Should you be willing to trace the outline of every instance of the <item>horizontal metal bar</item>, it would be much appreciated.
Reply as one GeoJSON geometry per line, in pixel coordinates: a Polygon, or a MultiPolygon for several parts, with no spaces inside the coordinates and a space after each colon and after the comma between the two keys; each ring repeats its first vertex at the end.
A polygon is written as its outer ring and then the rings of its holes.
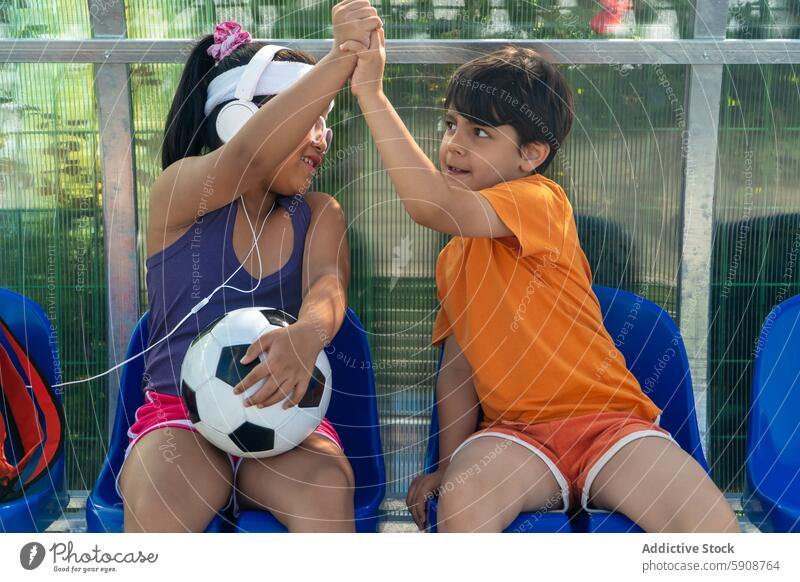
{"type": "MultiPolygon", "coordinates": [[[[540,52],[556,63],[571,64],[674,64],[678,65],[749,64],[787,64],[800,63],[800,40],[644,40],[491,40],[387,40],[387,59],[389,63],[408,64],[457,64],[510,44],[531,48],[540,52]]],[[[0,43],[0,62],[139,63],[183,63],[189,54],[194,40],[114,39],[60,40],[38,39],[2,39],[0,43]]],[[[270,42],[305,50],[320,58],[329,50],[332,40],[272,39],[270,42]]]]}

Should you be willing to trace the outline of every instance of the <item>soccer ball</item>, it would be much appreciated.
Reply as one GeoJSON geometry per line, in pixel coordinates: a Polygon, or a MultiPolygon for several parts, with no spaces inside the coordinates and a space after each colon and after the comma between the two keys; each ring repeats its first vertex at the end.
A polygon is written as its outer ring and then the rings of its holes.
{"type": "Polygon", "coordinates": [[[285,400],[265,408],[245,407],[244,400],[258,391],[265,382],[260,381],[241,394],[234,394],[233,389],[258,363],[267,357],[263,353],[251,363],[244,365],[239,362],[253,341],[269,331],[288,326],[295,319],[278,309],[252,307],[240,309],[230,312],[213,322],[192,341],[183,360],[181,374],[181,394],[186,404],[192,425],[211,443],[222,450],[240,457],[257,458],[274,456],[292,449],[310,435],[323,419],[331,397],[331,368],[325,353],[320,351],[307,391],[299,405],[285,410],[282,405],[285,400]]]}

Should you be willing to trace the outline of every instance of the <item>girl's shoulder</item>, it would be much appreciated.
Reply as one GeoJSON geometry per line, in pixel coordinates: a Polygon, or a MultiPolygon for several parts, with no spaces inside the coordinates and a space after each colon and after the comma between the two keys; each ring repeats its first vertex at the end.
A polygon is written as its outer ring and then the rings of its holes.
{"type": "Polygon", "coordinates": [[[317,217],[324,213],[328,213],[331,212],[343,215],[343,211],[338,201],[332,196],[323,192],[308,192],[303,197],[306,202],[313,217],[317,217]]]}

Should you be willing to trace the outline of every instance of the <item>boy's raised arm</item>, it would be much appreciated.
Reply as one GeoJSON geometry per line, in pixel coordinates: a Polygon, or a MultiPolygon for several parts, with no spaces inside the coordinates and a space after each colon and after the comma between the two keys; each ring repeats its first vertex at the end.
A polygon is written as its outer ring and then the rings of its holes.
{"type": "Polygon", "coordinates": [[[382,81],[385,59],[384,32],[382,28],[371,33],[371,44],[368,50],[355,40],[341,44],[341,50],[358,53],[358,63],[351,79],[351,91],[357,98],[380,154],[395,188],[411,218],[419,224],[438,231],[461,236],[498,238],[512,235],[512,231],[505,225],[487,200],[478,192],[451,185],[420,148],[383,92],[382,81]]]}

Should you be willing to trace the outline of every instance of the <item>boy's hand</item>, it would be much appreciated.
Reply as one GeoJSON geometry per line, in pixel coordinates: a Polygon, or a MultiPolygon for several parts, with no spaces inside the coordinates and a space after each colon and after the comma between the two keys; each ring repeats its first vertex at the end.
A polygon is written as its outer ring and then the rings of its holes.
{"type": "Polygon", "coordinates": [[[382,21],[378,15],[377,10],[370,4],[369,0],[343,0],[332,7],[332,21],[334,32],[334,39],[332,52],[341,52],[340,46],[346,42],[351,42],[365,47],[369,46],[371,32],[382,26],[382,21]]]}
{"type": "Polygon", "coordinates": [[[257,358],[260,353],[267,352],[266,360],[261,362],[238,384],[234,388],[234,393],[238,395],[262,380],[266,380],[263,386],[255,393],[245,400],[245,406],[257,406],[261,408],[277,403],[285,398],[290,397],[284,405],[284,409],[299,404],[306,392],[319,353],[325,343],[312,328],[296,323],[284,328],[270,331],[259,338],[249,347],[241,363],[246,364],[257,358]]]}
{"type": "Polygon", "coordinates": [[[424,530],[427,524],[427,503],[438,491],[441,485],[444,473],[443,469],[441,469],[429,474],[420,474],[411,483],[406,500],[407,506],[416,524],[420,530],[424,530]]]}
{"type": "Polygon", "coordinates": [[[381,27],[371,32],[370,36],[369,47],[352,40],[344,42],[339,49],[343,51],[358,54],[358,60],[350,81],[351,93],[359,99],[368,96],[380,95],[383,91],[383,75],[386,58],[384,29],[381,27]]]}

